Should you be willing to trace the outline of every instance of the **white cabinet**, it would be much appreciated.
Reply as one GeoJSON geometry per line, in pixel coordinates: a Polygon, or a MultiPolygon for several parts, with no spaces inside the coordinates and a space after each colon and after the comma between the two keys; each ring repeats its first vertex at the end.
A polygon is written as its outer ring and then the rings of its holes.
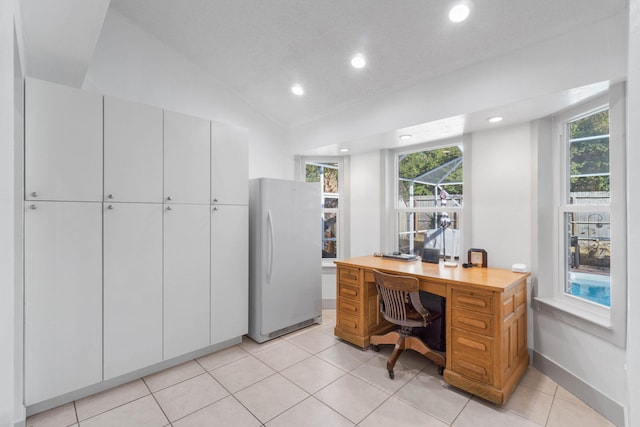
{"type": "Polygon", "coordinates": [[[162,204],[122,203],[105,204],[103,216],[104,236],[104,379],[107,380],[154,364],[162,361],[162,204]]]}
{"type": "Polygon", "coordinates": [[[45,200],[102,201],[102,168],[102,98],[100,94],[78,90],[35,79],[26,79],[25,88],[25,199],[30,200],[45,200]]]}
{"type": "Polygon", "coordinates": [[[164,116],[164,197],[165,203],[183,203],[210,204],[210,121],[173,112],[165,111],[164,116]]]}
{"type": "Polygon", "coordinates": [[[172,204],[164,207],[164,360],[209,346],[210,332],[210,265],[209,261],[210,241],[210,205],[201,205],[172,204]]]}
{"type": "Polygon", "coordinates": [[[25,402],[28,406],[102,381],[102,262],[101,203],[51,202],[25,201],[24,232],[25,352],[25,402]]]}
{"type": "Polygon", "coordinates": [[[248,205],[221,205],[212,207],[211,226],[212,230],[211,239],[211,343],[214,344],[246,334],[248,330],[248,205]]]}
{"type": "Polygon", "coordinates": [[[105,202],[152,202],[161,203],[163,196],[163,113],[161,109],[105,96],[104,101],[104,192],[105,202]]]}
{"type": "Polygon", "coordinates": [[[248,205],[248,135],[246,130],[215,122],[211,122],[211,196],[213,204],[240,205],[248,205]]]}

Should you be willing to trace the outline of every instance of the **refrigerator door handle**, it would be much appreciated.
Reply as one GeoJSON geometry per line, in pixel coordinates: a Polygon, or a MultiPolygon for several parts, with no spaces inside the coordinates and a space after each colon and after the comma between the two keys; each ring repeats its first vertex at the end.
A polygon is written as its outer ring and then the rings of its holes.
{"type": "Polygon", "coordinates": [[[274,248],[274,240],[273,223],[271,214],[271,210],[268,210],[267,215],[268,231],[270,239],[269,238],[270,243],[269,252],[269,265],[267,273],[267,285],[269,285],[271,281],[271,278],[273,266],[274,248]]]}

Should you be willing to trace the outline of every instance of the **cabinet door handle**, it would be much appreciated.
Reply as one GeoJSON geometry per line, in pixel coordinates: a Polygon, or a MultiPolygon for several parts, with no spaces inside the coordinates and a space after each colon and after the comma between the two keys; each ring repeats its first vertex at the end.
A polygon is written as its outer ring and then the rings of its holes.
{"type": "Polygon", "coordinates": [[[166,209],[167,211],[171,211],[172,209],[172,207],[171,206],[167,206],[166,209]]]}
{"type": "Polygon", "coordinates": [[[171,201],[172,200],[171,196],[167,196],[167,201],[171,201]]]}
{"type": "Polygon", "coordinates": [[[109,194],[107,197],[110,199],[113,199],[114,197],[114,195],[113,194],[109,194]]]}
{"type": "Polygon", "coordinates": [[[213,209],[214,212],[218,211],[218,209],[219,208],[215,207],[213,209]]]}
{"type": "Polygon", "coordinates": [[[34,204],[32,204],[28,207],[32,210],[38,209],[36,208],[38,207],[34,204]]]}
{"type": "Polygon", "coordinates": [[[31,193],[31,196],[34,197],[38,197],[38,193],[35,191],[31,193]]]}
{"type": "Polygon", "coordinates": [[[213,200],[213,203],[217,203],[218,201],[217,197],[216,199],[215,197],[213,200]]]}
{"type": "Polygon", "coordinates": [[[114,208],[114,206],[112,205],[108,205],[108,207],[106,207],[110,210],[113,210],[114,208]]]}

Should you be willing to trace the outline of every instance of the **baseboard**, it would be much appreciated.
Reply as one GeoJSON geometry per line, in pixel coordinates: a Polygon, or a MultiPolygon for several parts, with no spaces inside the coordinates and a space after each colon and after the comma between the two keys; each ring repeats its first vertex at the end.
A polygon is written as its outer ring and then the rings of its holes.
{"type": "Polygon", "coordinates": [[[624,407],[560,366],[543,355],[533,350],[532,365],[547,376],[595,410],[617,426],[624,426],[625,422],[624,407]]]}
{"type": "Polygon", "coordinates": [[[336,307],[336,299],[323,299],[322,302],[322,309],[335,309],[336,307]]]}

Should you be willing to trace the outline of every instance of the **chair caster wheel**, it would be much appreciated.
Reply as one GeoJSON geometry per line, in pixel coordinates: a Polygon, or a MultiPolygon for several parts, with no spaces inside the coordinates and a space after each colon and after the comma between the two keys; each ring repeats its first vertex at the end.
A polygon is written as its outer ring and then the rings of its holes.
{"type": "Polygon", "coordinates": [[[441,377],[442,376],[444,371],[444,367],[438,367],[438,373],[441,377]]]}
{"type": "Polygon", "coordinates": [[[393,371],[389,371],[389,376],[392,381],[394,378],[394,373],[393,371]]]}
{"type": "Polygon", "coordinates": [[[373,344],[371,346],[373,351],[378,352],[380,351],[380,349],[379,345],[373,344]]]}

